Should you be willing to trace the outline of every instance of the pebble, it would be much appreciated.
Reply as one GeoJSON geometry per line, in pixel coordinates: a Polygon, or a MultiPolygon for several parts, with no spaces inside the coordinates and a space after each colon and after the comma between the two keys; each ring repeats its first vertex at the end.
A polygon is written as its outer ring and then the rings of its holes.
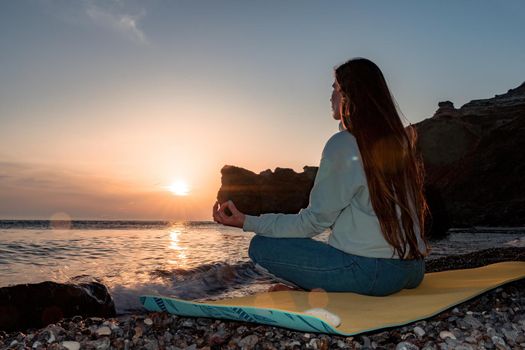
{"type": "Polygon", "coordinates": [[[245,333],[248,329],[246,326],[241,326],[237,328],[236,331],[237,333],[241,335],[245,333]]]}
{"type": "Polygon", "coordinates": [[[111,329],[107,326],[102,326],[97,329],[96,332],[98,336],[108,336],[112,334],[111,329]]]}
{"type": "Polygon", "coordinates": [[[230,336],[231,335],[222,328],[218,331],[212,334],[209,338],[209,345],[220,345],[226,342],[226,341],[230,336]]]}
{"type": "Polygon", "coordinates": [[[469,343],[474,344],[477,342],[475,338],[471,336],[469,336],[465,338],[465,341],[469,343]]]}
{"type": "Polygon", "coordinates": [[[75,341],[63,341],[61,344],[61,345],[69,350],[79,350],[80,348],[80,343],[75,341]]]}
{"type": "Polygon", "coordinates": [[[452,332],[445,330],[446,331],[442,331],[439,333],[439,337],[442,339],[450,338],[452,339],[456,339],[456,338],[452,332]]]}
{"type": "Polygon", "coordinates": [[[397,344],[395,349],[398,350],[419,350],[419,347],[416,345],[406,341],[404,341],[397,344]]]}
{"type": "Polygon", "coordinates": [[[363,343],[363,347],[368,348],[372,347],[371,346],[371,341],[369,337],[365,336],[361,336],[363,343]]]}
{"type": "Polygon", "coordinates": [[[153,321],[149,318],[145,318],[144,320],[144,324],[148,325],[149,326],[153,325],[153,321]]]}
{"type": "Polygon", "coordinates": [[[49,337],[47,341],[49,344],[53,343],[56,339],[55,335],[51,332],[50,333],[49,337]]]}
{"type": "Polygon", "coordinates": [[[418,337],[421,337],[425,335],[426,333],[423,328],[422,328],[418,326],[415,326],[413,330],[415,334],[417,334],[418,337]]]}
{"type": "Polygon", "coordinates": [[[144,347],[147,350],[157,350],[159,349],[158,342],[156,339],[148,339],[150,340],[146,340],[144,347]]]}
{"type": "Polygon", "coordinates": [[[518,332],[515,330],[511,330],[504,328],[501,330],[508,342],[516,343],[516,340],[518,336],[518,332]]]}
{"type": "Polygon", "coordinates": [[[194,327],[194,321],[190,319],[186,319],[188,320],[185,320],[182,324],[183,327],[194,327]]]}
{"type": "Polygon", "coordinates": [[[138,326],[134,328],[135,333],[134,337],[142,337],[143,333],[143,329],[140,327],[138,326]]]}
{"type": "Polygon", "coordinates": [[[310,340],[308,344],[308,348],[313,349],[319,349],[319,344],[318,339],[314,338],[310,339],[310,340]]]}
{"type": "Polygon", "coordinates": [[[476,329],[482,327],[482,323],[474,317],[471,315],[467,315],[461,320],[469,326],[476,329]]]}
{"type": "Polygon", "coordinates": [[[105,350],[110,348],[110,341],[108,337],[104,337],[93,341],[88,341],[86,345],[87,345],[90,347],[92,347],[98,350],[105,350]]]}
{"type": "Polygon", "coordinates": [[[454,350],[474,350],[474,349],[471,345],[467,344],[460,344],[456,346],[455,345],[454,350]]]}
{"type": "Polygon", "coordinates": [[[256,335],[252,334],[241,339],[238,344],[239,344],[240,347],[244,349],[251,349],[258,343],[259,339],[260,338],[256,335]]]}
{"type": "Polygon", "coordinates": [[[509,349],[504,340],[500,337],[496,335],[495,335],[491,337],[492,342],[493,342],[497,349],[501,350],[505,350],[509,349]]]}

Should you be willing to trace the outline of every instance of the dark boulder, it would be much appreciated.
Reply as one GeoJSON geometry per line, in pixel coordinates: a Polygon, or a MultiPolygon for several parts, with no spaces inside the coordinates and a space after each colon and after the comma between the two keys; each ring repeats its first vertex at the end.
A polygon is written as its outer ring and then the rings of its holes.
{"type": "Polygon", "coordinates": [[[9,331],[43,327],[51,323],[55,323],[65,317],[72,317],[78,315],[85,316],[112,317],[116,315],[114,303],[107,289],[102,283],[94,282],[75,284],[64,284],[48,281],[34,284],[22,284],[0,288],[0,330],[9,331]]]}

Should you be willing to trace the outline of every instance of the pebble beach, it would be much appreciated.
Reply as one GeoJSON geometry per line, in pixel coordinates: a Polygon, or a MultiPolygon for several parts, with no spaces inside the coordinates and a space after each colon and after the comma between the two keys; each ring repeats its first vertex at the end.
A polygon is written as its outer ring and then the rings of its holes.
{"type": "MultiPolygon", "coordinates": [[[[496,288],[429,318],[401,326],[363,333],[351,337],[299,332],[277,327],[217,319],[180,317],[164,313],[151,313],[124,315],[109,319],[75,317],[62,320],[41,329],[31,329],[21,332],[7,333],[0,331],[0,349],[7,349],[164,349],[168,350],[187,349],[401,349],[525,349],[525,280],[521,279],[496,288]]],[[[525,261],[525,248],[512,247],[508,248],[494,248],[466,254],[440,258],[426,262],[426,272],[477,267],[501,261],[525,261]]]]}

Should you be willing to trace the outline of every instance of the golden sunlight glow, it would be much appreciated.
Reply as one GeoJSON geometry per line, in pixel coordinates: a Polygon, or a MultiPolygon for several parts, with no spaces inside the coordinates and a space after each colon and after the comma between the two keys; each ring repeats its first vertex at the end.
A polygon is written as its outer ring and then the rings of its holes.
{"type": "Polygon", "coordinates": [[[180,243],[180,239],[181,231],[176,229],[172,229],[171,231],[170,229],[170,244],[169,248],[178,252],[176,257],[177,259],[175,260],[171,259],[167,261],[171,264],[182,266],[186,266],[187,256],[184,251],[186,250],[186,248],[181,246],[180,243]]]}
{"type": "Polygon", "coordinates": [[[180,196],[185,196],[189,194],[189,188],[186,182],[181,180],[179,180],[167,186],[168,190],[174,194],[180,196]]]}

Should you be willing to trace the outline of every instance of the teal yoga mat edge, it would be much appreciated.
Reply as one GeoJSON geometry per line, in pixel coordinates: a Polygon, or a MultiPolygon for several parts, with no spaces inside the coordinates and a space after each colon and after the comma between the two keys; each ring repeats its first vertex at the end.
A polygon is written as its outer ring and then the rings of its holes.
{"type": "Polygon", "coordinates": [[[200,317],[217,318],[236,321],[247,322],[287,328],[300,331],[309,332],[335,334],[345,335],[340,333],[328,323],[317,317],[292,311],[287,311],[279,309],[254,307],[250,306],[221,305],[213,304],[208,304],[204,302],[195,302],[174,298],[166,297],[155,295],[142,295],[139,300],[148,311],[161,311],[188,317],[200,317]],[[201,310],[201,312],[190,313],[184,312],[170,312],[169,308],[175,306],[172,304],[192,306],[201,310]],[[216,310],[229,311],[220,315],[215,315],[207,314],[203,309],[218,311],[216,310]],[[280,319],[279,321],[273,320],[265,314],[269,313],[273,316],[277,315],[280,319]]]}
{"type": "Polygon", "coordinates": [[[407,324],[432,317],[442,312],[480,295],[486,292],[497,288],[503,285],[525,278],[525,272],[524,275],[510,279],[484,289],[466,298],[462,299],[436,311],[411,320],[390,324],[386,324],[371,328],[355,332],[345,333],[339,331],[323,320],[317,317],[296,312],[270,308],[262,308],[256,307],[209,304],[202,302],[195,302],[174,298],[152,295],[146,295],[140,296],[140,300],[143,306],[149,311],[159,311],[170,312],[167,310],[163,310],[154,299],[166,301],[167,300],[178,303],[198,306],[205,306],[211,308],[231,309],[236,308],[243,310],[247,310],[251,312],[259,310],[270,311],[278,314],[282,313],[296,316],[299,319],[303,319],[310,320],[322,326],[326,331],[320,330],[313,326],[309,329],[305,329],[299,326],[286,326],[282,324],[266,323],[259,320],[249,321],[245,319],[226,317],[189,314],[180,314],[173,312],[170,313],[188,317],[200,317],[217,318],[230,320],[264,324],[272,326],[282,327],[300,331],[341,335],[342,336],[351,336],[372,331],[389,328],[403,326],[407,324]]]}

